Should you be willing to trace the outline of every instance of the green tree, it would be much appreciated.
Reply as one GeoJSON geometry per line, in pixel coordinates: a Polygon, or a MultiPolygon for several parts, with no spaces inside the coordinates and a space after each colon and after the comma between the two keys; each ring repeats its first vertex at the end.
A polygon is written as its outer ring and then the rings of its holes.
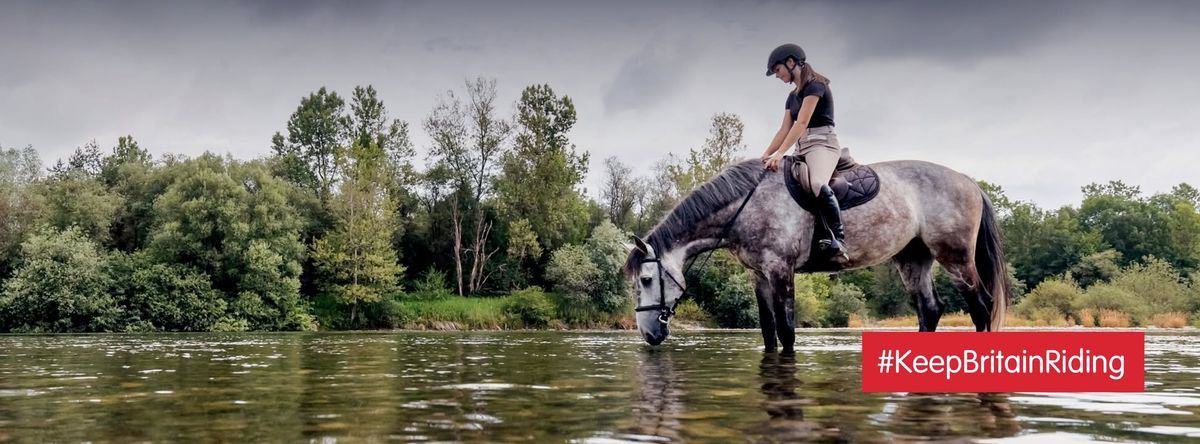
{"type": "Polygon", "coordinates": [[[674,164],[669,167],[669,172],[675,182],[677,189],[686,192],[690,191],[709,180],[735,161],[738,154],[747,148],[743,142],[744,125],[738,115],[727,113],[720,113],[713,116],[709,136],[700,148],[691,150],[685,162],[678,164],[674,164]]]}
{"type": "Polygon", "coordinates": [[[41,176],[41,163],[37,153],[30,145],[22,149],[5,149],[0,146],[0,279],[9,276],[16,262],[25,233],[33,226],[41,207],[38,194],[34,193],[32,189],[41,176]]]}
{"type": "Polygon", "coordinates": [[[1112,280],[1111,285],[1135,295],[1151,314],[1174,312],[1186,313],[1191,307],[1190,290],[1178,272],[1168,262],[1152,257],[1148,257],[1141,262],[1135,263],[1123,270],[1112,280]]]}
{"type": "Polygon", "coordinates": [[[1116,250],[1109,249],[1085,256],[1077,263],[1070,267],[1069,273],[1073,280],[1078,283],[1081,287],[1086,288],[1096,283],[1108,282],[1120,272],[1120,254],[1116,250]]]}
{"type": "Polygon", "coordinates": [[[110,227],[118,210],[123,204],[120,196],[111,192],[95,177],[91,177],[77,171],[73,172],[68,171],[51,178],[40,186],[44,208],[38,218],[38,222],[62,229],[73,226],[79,227],[82,233],[92,239],[106,243],[110,237],[110,227]]]}
{"type": "Polygon", "coordinates": [[[1085,196],[1079,211],[1079,224],[1082,229],[1096,231],[1105,242],[1119,252],[1126,265],[1148,256],[1156,256],[1178,265],[1181,259],[1171,244],[1172,237],[1171,228],[1166,213],[1143,197],[1138,187],[1126,185],[1118,180],[1103,184],[1091,184],[1083,188],[1085,196]]]}
{"type": "Polygon", "coordinates": [[[3,331],[52,332],[108,331],[117,327],[120,311],[116,301],[110,293],[111,282],[108,259],[95,243],[74,227],[62,231],[52,228],[44,227],[34,233],[22,245],[22,263],[12,278],[5,282],[3,293],[0,297],[0,327],[3,331]]]}
{"type": "Polygon", "coordinates": [[[314,327],[311,317],[299,298],[301,263],[304,257],[304,247],[299,238],[300,219],[286,199],[286,184],[273,177],[261,163],[243,163],[209,154],[176,165],[174,179],[154,204],[155,224],[146,250],[155,263],[187,265],[211,277],[214,289],[222,292],[229,308],[222,325],[242,324],[253,329],[308,329],[314,327]]]}
{"type": "Polygon", "coordinates": [[[381,181],[386,175],[387,156],[377,141],[370,138],[358,138],[343,160],[341,169],[347,173],[341,184],[339,193],[331,202],[334,219],[333,229],[324,238],[317,240],[313,247],[313,255],[319,274],[324,278],[322,283],[323,291],[337,301],[350,306],[350,325],[358,325],[359,304],[377,303],[398,289],[398,279],[405,269],[397,263],[396,251],[392,249],[391,240],[396,224],[394,205],[381,181]]]}
{"type": "Polygon", "coordinates": [[[338,174],[336,162],[339,150],[345,146],[345,129],[351,125],[344,113],[345,101],[336,93],[323,87],[303,99],[287,123],[288,137],[276,133],[272,139],[272,152],[282,160],[276,164],[280,169],[277,174],[311,192],[325,202],[331,193],[338,174]]]}
{"type": "Polygon", "coordinates": [[[153,202],[165,189],[168,179],[165,168],[154,168],[152,156],[130,136],[124,136],[119,138],[110,155],[103,158],[100,179],[107,189],[118,198],[119,204],[115,210],[110,228],[111,246],[125,252],[133,252],[144,247],[153,221],[153,202]]]}
{"type": "Polygon", "coordinates": [[[548,85],[534,85],[525,88],[516,104],[516,133],[512,149],[504,154],[502,161],[502,171],[496,181],[497,197],[502,215],[511,222],[525,218],[536,233],[539,244],[547,251],[552,251],[567,243],[578,242],[587,235],[588,219],[585,200],[578,188],[587,174],[589,155],[585,152],[578,152],[567,136],[577,121],[574,102],[567,96],[558,97],[548,85]]]}
{"type": "Polygon", "coordinates": [[[80,175],[91,178],[94,178],[100,174],[103,166],[103,155],[98,143],[93,139],[81,147],[77,147],[75,151],[68,158],[65,162],[61,159],[56,162],[56,164],[49,169],[51,176],[57,177],[67,175],[80,175]]]}
{"type": "Polygon", "coordinates": [[[587,241],[586,246],[591,260],[596,266],[598,271],[595,282],[591,289],[593,305],[607,312],[614,312],[622,307],[631,300],[630,288],[622,270],[628,254],[623,242],[629,238],[629,234],[622,231],[610,222],[604,221],[595,228],[587,241]]]}
{"type": "Polygon", "coordinates": [[[554,291],[570,301],[581,304],[591,304],[591,291],[600,273],[599,269],[592,260],[586,247],[579,245],[566,245],[552,253],[546,272],[547,279],[552,282],[554,291]]]}

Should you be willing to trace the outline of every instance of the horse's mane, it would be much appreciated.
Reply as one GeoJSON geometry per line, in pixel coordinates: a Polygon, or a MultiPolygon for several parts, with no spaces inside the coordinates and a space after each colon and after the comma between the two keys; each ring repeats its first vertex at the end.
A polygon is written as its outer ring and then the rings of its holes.
{"type": "MultiPolygon", "coordinates": [[[[761,182],[764,167],[759,159],[751,159],[730,166],[716,176],[693,191],[671,210],[643,239],[659,254],[671,250],[680,239],[699,222],[706,219],[735,200],[742,199],[761,182]]],[[[625,265],[625,272],[629,274],[636,273],[645,254],[635,248],[629,256],[625,265]]]]}

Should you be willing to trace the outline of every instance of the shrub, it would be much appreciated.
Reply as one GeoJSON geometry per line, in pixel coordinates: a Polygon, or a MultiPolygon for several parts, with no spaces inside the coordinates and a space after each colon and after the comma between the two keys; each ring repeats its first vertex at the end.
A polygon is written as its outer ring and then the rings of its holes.
{"type": "Polygon", "coordinates": [[[822,274],[798,274],[793,279],[795,294],[795,318],[797,326],[806,327],[819,327],[826,324],[827,311],[826,307],[829,299],[830,283],[828,275],[822,274]]]}
{"type": "Polygon", "coordinates": [[[713,326],[714,322],[711,316],[693,300],[684,300],[676,309],[674,320],[697,324],[704,326],[713,326]]]}
{"type": "Polygon", "coordinates": [[[421,276],[419,280],[414,283],[414,291],[409,296],[417,299],[430,300],[443,299],[451,296],[453,292],[448,284],[446,274],[430,266],[421,276]]]}
{"type": "Polygon", "coordinates": [[[1017,314],[1032,320],[1060,320],[1068,317],[1077,318],[1074,304],[1081,294],[1079,287],[1072,280],[1049,279],[1042,282],[1021,301],[1014,309],[1017,314]]]}
{"type": "Polygon", "coordinates": [[[866,311],[865,296],[861,289],[852,284],[844,284],[840,283],[830,287],[828,303],[826,308],[825,325],[832,327],[847,327],[851,315],[863,315],[866,311]]]}
{"type": "Polygon", "coordinates": [[[1082,309],[1079,313],[1079,325],[1086,327],[1096,327],[1098,324],[1098,314],[1095,310],[1091,309],[1082,309]]]}
{"type": "Polygon", "coordinates": [[[590,294],[599,274],[599,270],[592,261],[585,247],[578,245],[567,245],[553,252],[546,270],[546,278],[553,283],[554,291],[565,298],[580,303],[590,303],[590,294]]]}
{"type": "Polygon", "coordinates": [[[610,222],[606,220],[593,230],[585,246],[591,261],[596,270],[594,280],[590,288],[590,297],[591,303],[604,312],[611,313],[621,308],[632,296],[630,292],[630,286],[623,273],[623,267],[628,254],[623,241],[629,238],[628,234],[623,232],[610,222]]]}
{"type": "Polygon", "coordinates": [[[1097,313],[1099,325],[1104,326],[1102,320],[1103,316],[1102,312],[1106,310],[1114,312],[1127,314],[1126,319],[1138,323],[1148,317],[1145,304],[1134,295],[1127,291],[1109,284],[1096,284],[1086,290],[1082,296],[1078,299],[1075,305],[1077,310],[1090,309],[1097,313]]]}
{"type": "Polygon", "coordinates": [[[61,231],[43,226],[22,244],[22,263],[4,286],[0,299],[0,329],[33,332],[111,331],[120,329],[120,310],[116,300],[110,293],[112,283],[108,256],[100,252],[98,246],[73,227],[61,231]]]}
{"type": "Polygon", "coordinates": [[[1185,312],[1190,308],[1189,289],[1181,280],[1180,276],[1169,263],[1155,258],[1149,258],[1143,262],[1131,266],[1120,272],[1110,283],[1115,287],[1126,291],[1137,297],[1139,306],[1145,307],[1147,314],[1175,312],[1185,312]]]}
{"type": "Polygon", "coordinates": [[[555,305],[540,287],[533,286],[513,292],[502,307],[502,311],[513,320],[527,327],[545,327],[554,319],[555,311],[555,305]]]}
{"type": "Polygon", "coordinates": [[[1187,325],[1187,317],[1184,313],[1174,312],[1169,313],[1160,313],[1153,316],[1151,322],[1153,326],[1164,328],[1182,328],[1187,325]]]}
{"type": "Polygon", "coordinates": [[[1131,320],[1130,315],[1113,310],[1100,310],[1099,315],[1099,327],[1127,328],[1131,326],[1131,320]]]}

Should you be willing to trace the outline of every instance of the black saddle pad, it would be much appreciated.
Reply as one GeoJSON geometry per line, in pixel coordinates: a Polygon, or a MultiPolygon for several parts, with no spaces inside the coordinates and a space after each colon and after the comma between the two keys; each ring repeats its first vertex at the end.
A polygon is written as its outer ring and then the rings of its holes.
{"type": "MultiPolygon", "coordinates": [[[[829,184],[835,195],[842,210],[846,210],[866,203],[873,199],[878,193],[880,186],[878,176],[869,166],[858,164],[851,168],[834,172],[829,184]]],[[[814,196],[806,193],[790,172],[796,159],[789,157],[789,161],[784,164],[784,179],[786,187],[793,198],[799,205],[809,211],[813,211],[813,204],[814,196]]]]}

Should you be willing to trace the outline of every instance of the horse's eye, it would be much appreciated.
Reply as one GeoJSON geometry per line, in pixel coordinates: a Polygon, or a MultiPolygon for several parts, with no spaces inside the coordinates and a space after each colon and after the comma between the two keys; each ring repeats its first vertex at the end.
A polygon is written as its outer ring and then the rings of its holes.
{"type": "Polygon", "coordinates": [[[653,279],[649,276],[643,276],[640,278],[643,285],[647,286],[651,285],[653,279]]]}

